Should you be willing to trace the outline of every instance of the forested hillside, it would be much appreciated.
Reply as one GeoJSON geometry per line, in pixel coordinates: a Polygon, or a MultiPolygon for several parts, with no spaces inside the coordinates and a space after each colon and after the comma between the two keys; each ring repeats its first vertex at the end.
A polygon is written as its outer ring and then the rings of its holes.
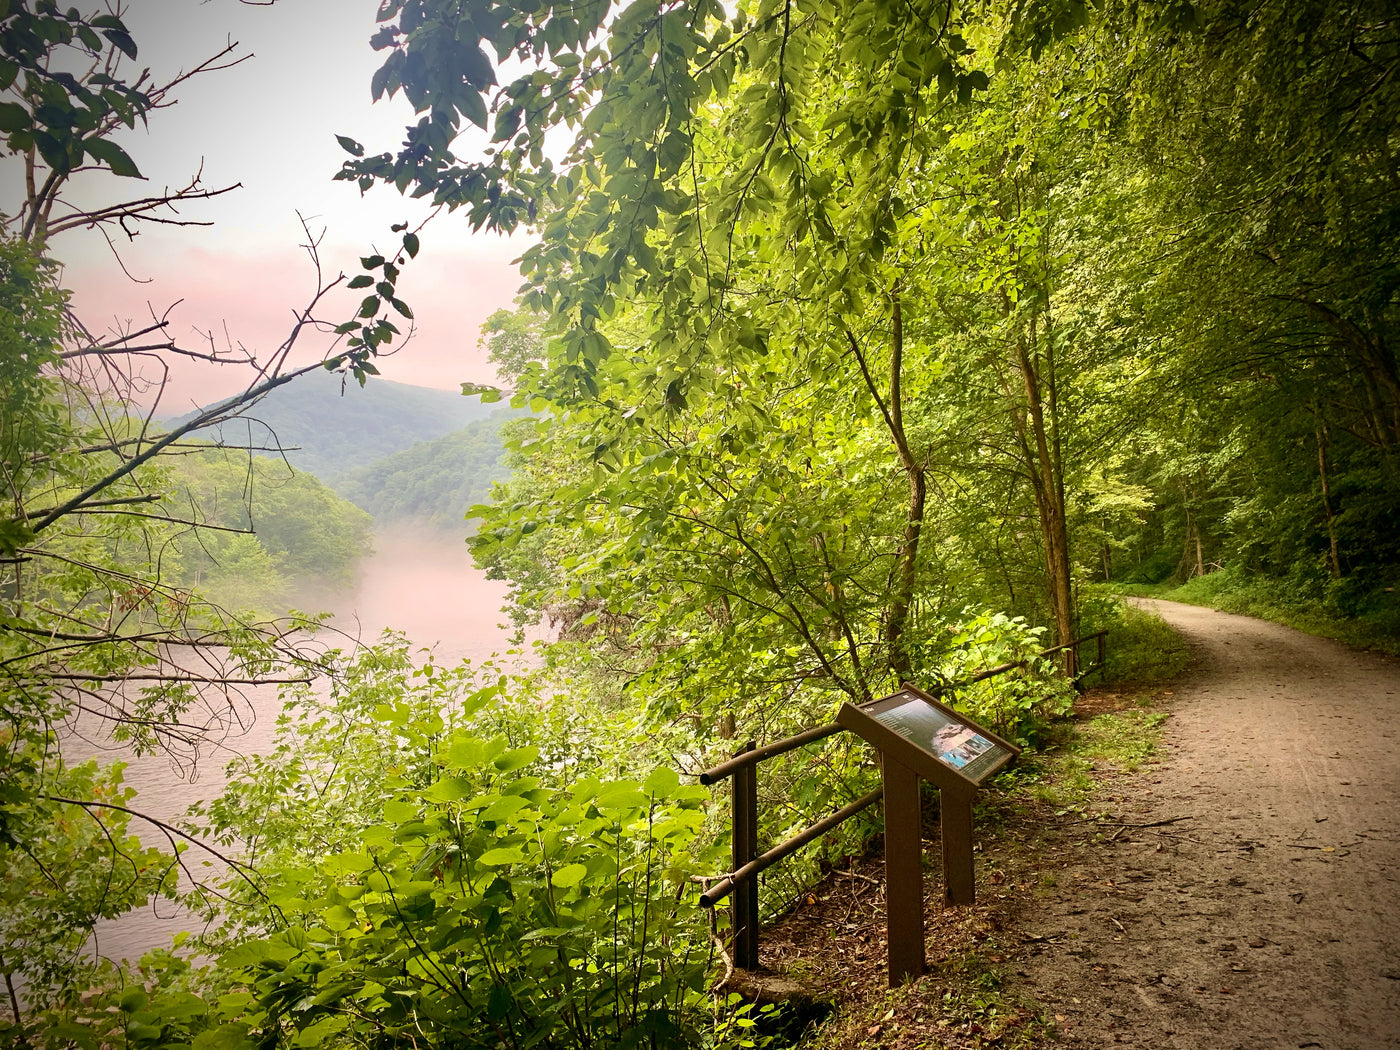
{"type": "MultiPolygon", "coordinates": [[[[342,337],[292,417],[275,414],[297,371],[264,362],[248,395],[156,436],[110,376],[124,340],[98,345],[74,319],[47,253],[67,176],[86,161],[130,177],[136,165],[105,133],[159,108],[119,62],[136,50],[120,20],[17,1],[0,13],[5,149],[28,164],[30,193],[3,246],[4,475],[12,498],[0,524],[7,759],[0,782],[0,968],[11,987],[9,1038],[34,1045],[714,1048],[753,1046],[752,1014],[723,996],[727,927],[697,906],[696,883],[730,871],[725,808],[688,778],[748,740],[771,742],[915,680],[1026,749],[1025,778],[1071,705],[1074,658],[1038,650],[1103,627],[1120,653],[1163,648],[1160,632],[1100,584],[1174,578],[1258,592],[1396,637],[1400,554],[1400,21],[1390,2],[952,4],[949,0],[702,0],[464,5],[452,0],[385,0],[371,95],[405,98],[420,118],[387,148],[342,136],[342,179],[364,191],[405,193],[441,206],[430,224],[393,226],[395,250],[361,257],[355,317],[321,322],[342,337]],[[508,480],[470,543],[481,565],[512,586],[514,617],[555,628],[531,668],[420,665],[404,639],[349,653],[317,645],[301,624],[248,622],[172,586],[167,552],[223,519],[169,513],[179,457],[224,443],[264,444],[238,413],[268,414],[286,444],[315,437],[318,469],[344,473],[414,442],[426,403],[396,401],[394,425],[365,445],[361,398],[400,397],[373,364],[413,313],[398,285],[439,223],[531,234],[518,309],[489,322],[495,359],[526,418],[509,425],[508,480]],[[142,748],[199,746],[207,729],[185,720],[249,681],[285,686],[274,747],[234,761],[224,795],[191,813],[180,833],[238,857],[218,886],[177,886],[176,859],[131,840],[119,774],[63,765],[56,726],[90,704],[142,748]],[[199,938],[133,972],[94,961],[80,949],[95,922],[164,894],[208,913],[199,938]],[[84,80],[47,72],[61,48],[83,56],[84,80]],[[1003,677],[971,684],[975,671],[1006,663],[1003,677]]],[[[765,764],[760,849],[869,793],[880,778],[866,746],[841,733],[765,764]]],[[[860,851],[879,826],[854,820],[825,835],[761,883],[764,914],[783,909],[831,861],[860,851]]],[[[438,487],[439,465],[486,452],[488,423],[409,453],[416,490],[438,487]]],[[[370,499],[447,515],[367,469],[351,478],[370,499]]]]}
{"type": "MultiPolygon", "coordinates": [[[[270,392],[248,411],[214,429],[217,436],[237,445],[279,446],[289,463],[326,481],[486,417],[492,408],[458,393],[378,379],[361,387],[353,378],[318,368],[270,392]]],[[[174,428],[192,417],[185,415],[164,423],[174,428]]]]}
{"type": "Polygon", "coordinates": [[[372,518],[306,472],[292,470],[285,462],[260,455],[251,460],[235,452],[216,450],[179,459],[173,469],[175,486],[171,498],[182,506],[198,508],[203,522],[215,530],[202,535],[195,531],[175,539],[167,553],[170,582],[231,608],[279,611],[309,589],[323,595],[353,582],[358,560],[372,551],[372,518]]]}
{"type": "Polygon", "coordinates": [[[467,531],[467,510],[488,500],[494,483],[506,480],[510,469],[503,464],[504,449],[501,431],[509,416],[500,409],[490,418],[359,467],[332,479],[337,492],[370,514],[382,525],[398,521],[411,521],[461,533],[467,531]]]}

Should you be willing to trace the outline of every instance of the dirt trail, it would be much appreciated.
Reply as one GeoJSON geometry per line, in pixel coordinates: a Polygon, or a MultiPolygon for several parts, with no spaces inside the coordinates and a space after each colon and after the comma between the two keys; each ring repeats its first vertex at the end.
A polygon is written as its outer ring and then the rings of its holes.
{"type": "Polygon", "coordinates": [[[1242,1050],[1313,1047],[1328,1050],[1400,1048],[1400,663],[1257,620],[1166,602],[1153,602],[1154,609],[1184,634],[1192,650],[1192,666],[1174,686],[1162,763],[1141,773],[1121,820],[1144,824],[1181,817],[1190,818],[1155,828],[1134,828],[1056,877],[1055,889],[1022,912],[1017,972],[1059,1020],[1060,1037],[1069,1045],[1242,1050]]]}

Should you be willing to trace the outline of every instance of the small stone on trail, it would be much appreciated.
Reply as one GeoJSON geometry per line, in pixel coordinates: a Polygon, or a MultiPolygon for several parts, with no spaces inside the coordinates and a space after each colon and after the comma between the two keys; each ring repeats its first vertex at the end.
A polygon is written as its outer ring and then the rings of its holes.
{"type": "Polygon", "coordinates": [[[1248,945],[1252,948],[1262,948],[1266,946],[1267,942],[1264,938],[1258,937],[1250,940],[1248,945]]]}

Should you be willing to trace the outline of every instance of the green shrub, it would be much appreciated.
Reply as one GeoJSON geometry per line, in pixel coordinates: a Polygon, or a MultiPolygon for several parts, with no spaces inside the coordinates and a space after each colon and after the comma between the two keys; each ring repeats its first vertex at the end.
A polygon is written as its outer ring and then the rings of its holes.
{"type": "Polygon", "coordinates": [[[1314,634],[1338,639],[1353,645],[1375,648],[1400,655],[1400,602],[1395,595],[1400,576],[1379,572],[1332,579],[1320,565],[1311,562],[1295,565],[1285,578],[1250,572],[1237,564],[1195,579],[1161,596],[1174,600],[1262,618],[1314,634]]]}
{"type": "Polygon", "coordinates": [[[329,696],[294,688],[272,752],[236,765],[226,795],[205,809],[217,837],[250,845],[267,897],[255,922],[246,889],[213,946],[221,951],[215,982],[248,991],[241,1015],[223,1030],[266,1045],[398,1045],[480,1047],[694,1046],[711,1037],[714,1023],[707,987],[711,942],[690,875],[726,867],[704,822],[709,789],[683,785],[669,768],[638,778],[601,779],[600,731],[584,713],[566,710],[492,668],[414,666],[401,637],[340,664],[329,696]]]}
{"type": "Polygon", "coordinates": [[[362,831],[360,848],[323,861],[336,880],[313,897],[300,894],[293,879],[270,902],[292,920],[286,929],[233,950],[225,961],[244,970],[256,1000],[250,1019],[267,1038],[275,1029],[295,1043],[403,1038],[459,1048],[693,1045],[702,1022],[708,958],[694,894],[682,892],[692,871],[706,870],[702,837],[704,789],[682,786],[670,770],[660,770],[642,783],[584,778],[568,787],[546,787],[532,772],[539,750],[462,733],[451,736],[440,751],[442,775],[423,791],[405,793],[385,807],[385,821],[362,831]]]}
{"type": "Polygon", "coordinates": [[[1058,660],[1038,655],[1044,647],[1045,628],[1029,626],[1022,617],[1009,617],[1004,614],[983,612],[963,623],[952,638],[952,651],[945,656],[940,669],[946,701],[1018,745],[1033,744],[1055,719],[1068,713],[1076,695],[1058,660]],[[980,672],[1009,662],[1022,664],[1014,670],[980,682],[963,684],[980,672]]]}
{"type": "Polygon", "coordinates": [[[1106,629],[1104,667],[1086,680],[1089,684],[1108,685],[1126,684],[1147,685],[1170,680],[1184,668],[1189,655],[1181,638],[1160,616],[1128,604],[1118,597],[1107,594],[1093,594],[1081,603],[1081,636],[1087,636],[1106,629]]]}

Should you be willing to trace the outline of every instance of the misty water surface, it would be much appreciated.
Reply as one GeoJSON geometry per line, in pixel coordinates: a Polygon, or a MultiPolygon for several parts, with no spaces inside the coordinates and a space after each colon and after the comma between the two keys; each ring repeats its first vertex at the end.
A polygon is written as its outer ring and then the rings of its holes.
{"type": "MultiPolygon", "coordinates": [[[[508,631],[503,628],[506,584],[489,580],[474,566],[461,539],[426,530],[396,527],[376,534],[376,553],[362,562],[356,587],[317,604],[335,614],[334,627],[372,643],[386,627],[403,631],[415,647],[432,647],[440,663],[483,659],[509,648],[508,631]]],[[[193,767],[162,754],[137,758],[90,732],[64,741],[68,759],[74,762],[90,757],[127,761],[126,782],[138,792],[134,807],[161,820],[176,821],[192,802],[216,798],[226,783],[222,768],[234,755],[255,753],[270,746],[279,705],[276,687],[263,687],[247,693],[240,713],[246,727],[237,727],[220,742],[206,749],[193,767]]],[[[158,901],[152,907],[98,925],[97,949],[109,958],[133,960],[154,947],[168,946],[174,934],[191,926],[191,919],[171,901],[158,901]]],[[[161,832],[135,819],[130,827],[147,844],[170,848],[161,832]]],[[[197,870],[204,857],[193,847],[184,856],[197,870]]]]}

